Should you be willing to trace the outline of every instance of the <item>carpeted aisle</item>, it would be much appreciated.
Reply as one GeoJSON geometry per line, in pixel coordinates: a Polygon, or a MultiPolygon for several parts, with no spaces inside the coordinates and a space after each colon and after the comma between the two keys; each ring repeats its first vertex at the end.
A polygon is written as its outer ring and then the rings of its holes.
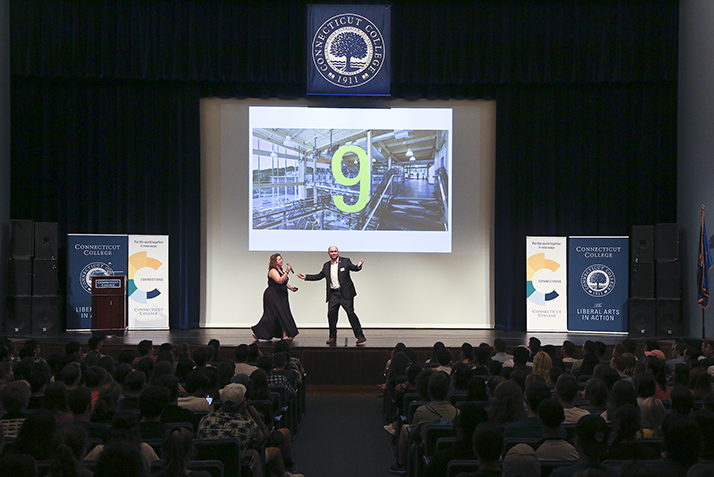
{"type": "Polygon", "coordinates": [[[308,477],[343,477],[390,476],[389,467],[394,461],[389,441],[389,436],[382,427],[382,399],[373,394],[353,396],[318,395],[306,397],[308,410],[301,427],[294,449],[294,459],[298,467],[298,472],[308,477]]]}

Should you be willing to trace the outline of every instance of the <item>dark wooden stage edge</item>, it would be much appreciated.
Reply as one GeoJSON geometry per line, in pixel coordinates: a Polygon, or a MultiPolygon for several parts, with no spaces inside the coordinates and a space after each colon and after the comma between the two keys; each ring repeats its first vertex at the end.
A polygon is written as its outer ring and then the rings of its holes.
{"type": "MultiPolygon", "coordinates": [[[[466,342],[476,346],[482,342],[493,343],[495,338],[503,338],[509,347],[526,344],[531,336],[539,337],[543,345],[549,344],[560,346],[564,340],[570,340],[579,346],[587,340],[599,340],[612,347],[627,337],[627,333],[533,332],[509,332],[493,330],[453,329],[365,329],[366,343],[357,347],[350,328],[338,330],[337,346],[328,346],[325,342],[327,338],[327,329],[320,329],[302,329],[292,344],[292,354],[302,361],[308,374],[308,390],[311,385],[322,389],[326,386],[362,386],[375,385],[383,380],[383,371],[391,349],[396,343],[401,342],[414,349],[419,357],[426,359],[433,344],[438,340],[453,350],[456,356],[461,345],[466,342]]],[[[240,344],[254,342],[249,328],[201,328],[193,330],[153,330],[127,331],[124,336],[108,337],[104,344],[104,352],[116,358],[121,350],[129,348],[134,349],[141,340],[149,339],[158,347],[161,343],[168,342],[173,344],[188,343],[191,348],[207,344],[210,339],[218,339],[221,343],[220,356],[233,360],[235,348],[240,344]]],[[[42,355],[46,357],[54,353],[63,354],[64,345],[74,340],[82,344],[84,351],[91,332],[69,332],[58,334],[8,335],[17,348],[27,339],[36,339],[41,343],[42,355]]],[[[674,338],[661,338],[660,342],[667,351],[674,342],[674,338]]],[[[263,352],[271,352],[273,344],[262,340],[259,344],[263,352]]],[[[643,345],[645,340],[636,340],[643,345]]]]}

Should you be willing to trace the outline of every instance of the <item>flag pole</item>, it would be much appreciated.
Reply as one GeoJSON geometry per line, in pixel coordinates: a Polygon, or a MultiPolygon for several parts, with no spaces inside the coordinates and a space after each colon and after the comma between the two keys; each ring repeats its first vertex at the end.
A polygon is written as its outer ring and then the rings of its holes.
{"type": "MultiPolygon", "coordinates": [[[[706,339],[706,320],[705,315],[706,309],[705,307],[701,307],[702,323],[702,340],[706,339]]],[[[702,223],[703,225],[704,217],[705,207],[704,203],[701,204],[702,223]]],[[[707,243],[702,246],[708,247],[708,237],[704,237],[707,241],[707,243]]],[[[705,263],[703,267],[707,267],[705,263]]]]}

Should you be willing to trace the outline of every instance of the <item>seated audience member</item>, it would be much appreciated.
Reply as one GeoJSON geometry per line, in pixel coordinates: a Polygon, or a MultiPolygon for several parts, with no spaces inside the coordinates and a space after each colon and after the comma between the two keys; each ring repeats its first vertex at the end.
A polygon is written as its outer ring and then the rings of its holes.
{"type": "MultiPolygon", "coordinates": [[[[482,343],[479,347],[474,349],[473,354],[472,368],[474,375],[480,375],[484,376],[489,374],[489,366],[492,361],[490,357],[491,350],[489,345],[486,343],[482,343]]],[[[500,365],[502,364],[498,363],[500,365]]]]}
{"type": "Polygon", "coordinates": [[[74,417],[72,423],[84,429],[88,436],[92,438],[98,438],[104,440],[107,434],[107,430],[106,425],[99,423],[90,423],[92,411],[92,400],[91,391],[85,387],[79,387],[67,392],[67,401],[68,407],[74,417]]]}
{"type": "Polygon", "coordinates": [[[613,430],[610,435],[608,452],[606,460],[644,460],[657,459],[660,455],[651,447],[636,440],[642,435],[640,420],[640,411],[635,405],[629,404],[624,404],[615,410],[613,422],[613,430]]]}
{"type": "Polygon", "coordinates": [[[530,337],[529,340],[528,348],[530,352],[528,360],[532,362],[536,354],[541,351],[541,340],[536,337],[530,337]]]}
{"type": "Polygon", "coordinates": [[[476,459],[473,448],[473,443],[472,438],[477,426],[482,423],[487,422],[487,415],[483,407],[478,404],[466,404],[461,408],[461,412],[458,417],[455,424],[456,440],[453,446],[435,453],[431,457],[422,477],[438,477],[447,475],[448,461],[459,459],[464,460],[472,460],[476,459]]]}
{"type": "Polygon", "coordinates": [[[44,360],[34,364],[28,381],[30,385],[31,391],[30,397],[28,403],[27,409],[35,410],[41,408],[45,387],[50,382],[51,374],[51,370],[44,360]]]}
{"type": "Polygon", "coordinates": [[[206,366],[207,361],[208,357],[208,352],[206,347],[200,346],[195,348],[191,356],[193,360],[196,365],[194,369],[197,370],[202,371],[206,366]]]}
{"type": "Polygon", "coordinates": [[[440,341],[438,341],[433,344],[431,354],[429,358],[425,361],[425,364],[430,364],[434,366],[438,366],[438,360],[437,355],[439,350],[445,348],[445,344],[440,341]]]}
{"type": "MultiPolygon", "coordinates": [[[[707,409],[698,409],[693,413],[693,417],[699,428],[701,436],[710,436],[714,435],[714,411],[707,409]]],[[[701,447],[700,459],[714,463],[714,446],[703,444],[701,447]]]]}
{"type": "MultiPolygon", "coordinates": [[[[672,388],[667,386],[666,369],[663,359],[658,358],[656,355],[652,354],[645,358],[645,371],[652,374],[655,379],[656,388],[655,397],[661,400],[669,400],[670,398],[669,394],[672,388]]],[[[663,355],[663,354],[660,350],[656,350],[663,355]]]]}
{"type": "Polygon", "coordinates": [[[448,376],[451,372],[451,366],[453,358],[449,349],[445,347],[443,347],[437,350],[436,355],[438,365],[435,369],[435,371],[444,371],[448,376]]]}
{"type": "MultiPolygon", "coordinates": [[[[219,411],[211,412],[201,419],[197,434],[198,438],[205,439],[237,438],[244,450],[241,455],[255,455],[253,448],[257,448],[270,437],[270,433],[267,427],[253,407],[249,406],[245,398],[246,387],[242,384],[230,383],[221,390],[222,407],[219,411]]],[[[292,475],[285,471],[285,464],[281,450],[274,446],[265,446],[265,459],[267,470],[281,477],[292,475]]],[[[262,470],[253,468],[255,475],[261,475],[262,470]]],[[[288,467],[293,463],[288,462],[288,467]]],[[[261,459],[257,459],[258,464],[261,459]]]]}
{"type": "MultiPolygon", "coordinates": [[[[610,392],[615,383],[622,380],[619,374],[607,364],[601,363],[596,365],[593,371],[593,377],[600,379],[605,383],[610,392]]],[[[627,381],[631,383],[631,379],[627,381]]]]}
{"type": "Polygon", "coordinates": [[[139,431],[139,426],[136,414],[130,411],[117,411],[114,415],[109,433],[103,444],[97,445],[85,458],[85,460],[98,460],[106,447],[107,449],[114,444],[126,444],[133,447],[139,452],[143,459],[146,469],[149,469],[152,461],[160,459],[150,445],[141,441],[141,437],[139,431]]]}
{"type": "Polygon", "coordinates": [[[517,370],[524,372],[526,374],[530,374],[531,370],[532,363],[528,363],[529,351],[527,347],[519,346],[513,350],[513,359],[504,363],[504,367],[511,367],[514,371],[517,370]]]}
{"type": "Polygon", "coordinates": [[[463,342],[460,348],[459,355],[459,362],[466,364],[469,368],[472,366],[474,359],[474,348],[469,342],[463,342]]]}
{"type": "Polygon", "coordinates": [[[548,354],[543,351],[538,351],[533,358],[533,368],[531,374],[542,376],[546,382],[550,377],[550,371],[552,367],[552,358],[548,354]]]}
{"type": "Polygon", "coordinates": [[[240,344],[235,351],[235,369],[234,374],[245,374],[249,376],[258,368],[255,366],[248,364],[249,354],[250,350],[248,344],[240,344]]]}
{"type": "Polygon", "coordinates": [[[519,385],[512,381],[508,380],[500,383],[496,388],[492,399],[490,400],[488,409],[489,413],[489,422],[503,425],[518,421],[526,416],[523,394],[519,385]]]}
{"type": "Polygon", "coordinates": [[[500,362],[502,365],[511,360],[514,357],[506,352],[506,342],[501,338],[496,338],[494,341],[494,349],[496,352],[491,358],[492,360],[500,362]]]}
{"type": "Polygon", "coordinates": [[[178,405],[178,399],[179,385],[176,376],[164,375],[155,382],[154,386],[161,386],[165,388],[169,391],[168,403],[165,405],[160,417],[160,421],[167,424],[185,422],[191,423],[194,431],[197,431],[199,418],[195,413],[188,409],[183,408],[178,405]]]}
{"type": "Polygon", "coordinates": [[[150,467],[147,467],[145,458],[142,454],[142,449],[131,442],[121,440],[108,445],[104,451],[99,454],[94,475],[96,477],[147,477],[150,467]]]}
{"type": "Polygon", "coordinates": [[[535,451],[528,444],[520,443],[512,447],[506,454],[503,459],[503,477],[541,477],[541,466],[535,451]]]}
{"type": "Polygon", "coordinates": [[[118,409],[119,403],[123,396],[121,387],[117,382],[110,381],[100,387],[98,397],[93,410],[90,422],[103,423],[112,423],[114,414],[118,409]]]}
{"type": "Polygon", "coordinates": [[[72,361],[64,366],[61,370],[58,376],[56,376],[56,381],[59,381],[65,384],[67,389],[72,389],[80,385],[82,378],[82,373],[80,364],[76,361],[72,361]]]}
{"type": "Polygon", "coordinates": [[[258,368],[264,370],[268,376],[268,382],[270,386],[281,386],[285,388],[290,401],[296,397],[296,391],[291,385],[288,379],[283,375],[275,372],[274,358],[271,354],[260,355],[257,362],[258,368]]]}
{"type": "Polygon", "coordinates": [[[119,404],[118,409],[127,410],[133,410],[135,411],[139,409],[139,397],[146,385],[146,374],[141,371],[131,371],[125,378],[123,382],[124,388],[128,391],[128,395],[125,395],[119,404]]]}
{"type": "Polygon", "coordinates": [[[577,395],[578,388],[576,378],[569,374],[561,374],[558,378],[555,388],[555,396],[563,407],[564,411],[564,423],[575,423],[584,415],[591,414],[588,410],[579,408],[574,405],[574,401],[577,395]]]}
{"type": "Polygon", "coordinates": [[[67,386],[61,381],[56,381],[48,384],[46,387],[44,395],[42,408],[49,411],[54,417],[58,423],[72,422],[73,416],[69,411],[67,405],[67,386]]]}
{"type": "Polygon", "coordinates": [[[578,460],[578,452],[572,445],[565,440],[561,434],[561,425],[565,419],[564,408],[556,398],[549,398],[542,401],[538,409],[538,419],[542,428],[542,440],[535,445],[536,452],[535,453],[538,459],[545,460],[557,459],[562,460],[578,460]]]}
{"type": "Polygon", "coordinates": [[[663,425],[664,447],[664,457],[648,465],[653,476],[671,477],[686,476],[688,469],[698,462],[702,443],[702,436],[696,422],[692,418],[679,414],[673,413],[666,416],[663,425]]]}
{"type": "Polygon", "coordinates": [[[50,467],[50,475],[53,477],[67,477],[71,476],[82,477],[92,477],[93,473],[84,467],[83,460],[86,454],[87,440],[87,432],[82,428],[73,424],[69,424],[58,428],[54,436],[52,443],[54,450],[54,459],[50,467]]]}
{"type": "Polygon", "coordinates": [[[574,362],[578,360],[575,357],[576,348],[574,343],[568,340],[564,340],[562,344],[561,349],[561,354],[563,363],[565,364],[567,368],[572,368],[574,362]]]}
{"type": "Polygon", "coordinates": [[[99,359],[104,356],[101,351],[103,347],[104,336],[94,335],[89,338],[87,343],[88,347],[88,351],[86,354],[84,359],[88,366],[98,365],[99,359]]]}
{"type": "Polygon", "coordinates": [[[519,437],[528,438],[538,438],[542,437],[542,428],[538,416],[538,409],[542,401],[549,399],[551,395],[550,391],[545,383],[538,381],[534,381],[527,386],[525,395],[526,399],[527,414],[525,418],[509,424],[505,428],[504,433],[504,437],[509,438],[519,437]]]}
{"type": "Polygon", "coordinates": [[[287,353],[273,353],[274,363],[273,374],[282,375],[286,377],[291,388],[297,390],[301,380],[301,374],[291,367],[289,365],[287,353]]]}
{"type": "Polygon", "coordinates": [[[578,452],[579,458],[579,463],[568,466],[557,467],[551,474],[551,477],[570,477],[581,471],[589,469],[593,469],[601,471],[606,476],[616,477],[620,475],[620,469],[616,467],[606,466],[601,463],[607,452],[609,427],[602,417],[595,415],[588,415],[581,418],[576,425],[575,430],[575,446],[578,452]]]}
{"type": "Polygon", "coordinates": [[[186,394],[178,398],[178,404],[180,407],[194,411],[206,411],[210,412],[214,409],[212,404],[207,401],[206,396],[206,390],[210,384],[210,380],[205,374],[200,371],[191,371],[186,379],[186,394]]]}
{"type": "Polygon", "coordinates": [[[126,378],[130,373],[134,372],[133,367],[128,363],[121,363],[116,366],[114,377],[114,381],[123,387],[123,392],[130,393],[125,383],[126,378]]]}
{"type": "Polygon", "coordinates": [[[691,416],[691,413],[694,408],[694,399],[692,394],[686,386],[678,385],[673,387],[670,393],[671,408],[672,412],[687,416],[691,416]]]}
{"type": "Polygon", "coordinates": [[[607,422],[611,422],[613,418],[615,410],[620,406],[626,404],[631,404],[637,407],[637,400],[634,388],[630,382],[624,381],[619,381],[613,386],[607,409],[601,415],[607,422]]]}
{"type": "Polygon", "coordinates": [[[145,357],[139,359],[138,363],[135,363],[134,366],[135,370],[143,372],[146,375],[147,381],[150,381],[152,376],[155,365],[155,361],[154,357],[145,356],[145,357]]]}
{"type": "Polygon", "coordinates": [[[641,425],[644,438],[655,438],[662,437],[662,426],[665,415],[665,409],[663,404],[660,400],[653,397],[647,397],[642,403],[640,407],[641,425]]]}
{"type": "Polygon", "coordinates": [[[85,387],[89,388],[92,393],[93,403],[94,404],[98,397],[99,389],[102,385],[111,380],[111,378],[104,368],[97,366],[92,366],[87,368],[84,374],[84,381],[85,387]]]}
{"type": "Polygon", "coordinates": [[[477,427],[472,438],[474,447],[474,452],[479,462],[479,470],[473,474],[476,477],[502,476],[502,472],[499,461],[504,447],[504,440],[502,431],[499,427],[490,423],[481,423],[477,427]]]}
{"type": "Polygon", "coordinates": [[[609,393],[606,385],[602,380],[595,378],[590,378],[587,382],[583,394],[587,404],[578,406],[591,412],[604,411],[607,407],[607,402],[609,397],[609,393]]]}
{"type": "Polygon", "coordinates": [[[177,427],[173,427],[169,432],[162,446],[162,457],[164,461],[164,465],[161,471],[153,473],[151,477],[180,477],[184,476],[197,477],[210,477],[210,473],[206,471],[191,471],[187,469],[187,465],[193,454],[193,440],[191,432],[185,428],[177,427]]]}
{"type": "Polygon", "coordinates": [[[19,381],[14,381],[6,385],[0,392],[0,401],[5,412],[0,419],[0,423],[2,426],[4,436],[10,438],[16,437],[20,428],[25,420],[26,416],[25,412],[27,408],[31,391],[28,381],[21,380],[19,381]]]}
{"type": "Polygon", "coordinates": [[[29,455],[23,454],[8,454],[0,458],[0,469],[2,469],[4,477],[34,477],[38,475],[36,460],[29,455]]]}
{"type": "Polygon", "coordinates": [[[637,396],[637,402],[640,406],[644,400],[649,397],[654,397],[656,389],[656,386],[654,378],[650,373],[640,372],[633,375],[633,383],[637,396]]]}
{"type": "Polygon", "coordinates": [[[486,382],[479,376],[473,376],[469,381],[467,385],[467,390],[466,401],[479,401],[484,402],[488,401],[488,394],[486,382]]]}
{"type": "Polygon", "coordinates": [[[712,394],[712,387],[709,374],[703,368],[695,368],[690,371],[690,377],[688,387],[695,400],[702,400],[707,396],[712,394]]]}
{"type": "Polygon", "coordinates": [[[428,383],[428,390],[430,398],[430,402],[417,408],[410,424],[403,425],[398,436],[397,461],[391,469],[394,473],[406,472],[406,461],[408,450],[412,440],[422,441],[422,433],[427,424],[436,422],[453,423],[460,411],[447,400],[447,395],[449,384],[449,377],[445,372],[436,371],[430,377],[428,383]]]}
{"type": "Polygon", "coordinates": [[[111,356],[102,356],[98,362],[98,366],[102,367],[114,380],[116,369],[116,364],[114,360],[111,356]]]}
{"type": "Polygon", "coordinates": [[[137,346],[138,356],[133,360],[133,364],[135,368],[143,358],[148,357],[155,359],[154,354],[153,340],[141,340],[137,346]]]}
{"type": "Polygon", "coordinates": [[[165,375],[169,375],[174,376],[173,360],[165,360],[163,361],[159,361],[155,364],[153,374],[152,372],[151,380],[149,384],[155,384],[155,381],[165,375]]]}
{"type": "Polygon", "coordinates": [[[686,352],[687,347],[686,343],[682,341],[678,341],[672,349],[673,358],[666,361],[666,365],[669,372],[673,372],[676,365],[679,364],[687,364],[686,357],[687,353],[686,352]]]}
{"type": "Polygon", "coordinates": [[[162,386],[151,386],[142,391],[140,398],[140,407],[141,419],[139,423],[139,432],[143,440],[154,439],[163,439],[168,428],[168,425],[160,421],[160,417],[165,407],[169,403],[170,395],[168,389],[162,386]]]}
{"type": "Polygon", "coordinates": [[[624,353],[620,355],[612,357],[610,367],[616,371],[621,379],[623,380],[632,382],[632,378],[636,364],[636,358],[631,353],[624,353]]]}
{"type": "MultiPolygon", "coordinates": [[[[305,370],[302,364],[298,358],[290,355],[290,351],[291,343],[285,340],[280,340],[275,343],[274,350],[274,354],[285,353],[288,358],[288,368],[295,370],[301,377],[305,375],[305,370]]],[[[405,347],[404,351],[410,358],[413,363],[417,361],[414,351],[405,347]]]]}
{"type": "Polygon", "coordinates": [[[461,393],[466,392],[472,373],[471,369],[467,365],[462,362],[456,362],[452,368],[450,378],[450,382],[448,394],[461,393]]]}
{"type": "Polygon", "coordinates": [[[28,415],[18,433],[15,441],[7,446],[5,452],[11,454],[26,454],[31,456],[36,460],[48,460],[53,458],[53,450],[52,441],[57,425],[55,420],[51,413],[45,410],[39,410],[28,415]]]}

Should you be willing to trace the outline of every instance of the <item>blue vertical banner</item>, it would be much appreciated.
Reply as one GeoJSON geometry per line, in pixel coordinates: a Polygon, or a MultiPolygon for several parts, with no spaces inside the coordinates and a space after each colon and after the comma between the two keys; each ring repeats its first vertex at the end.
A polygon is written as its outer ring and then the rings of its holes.
{"type": "Polygon", "coordinates": [[[68,246],[67,287],[67,316],[66,329],[71,330],[91,329],[91,282],[93,276],[112,275],[128,275],[128,235],[96,235],[68,234],[67,239],[68,246]]]}
{"type": "Polygon", "coordinates": [[[389,5],[340,5],[314,4],[307,7],[307,94],[324,95],[346,95],[389,96],[391,80],[391,60],[390,47],[391,25],[391,10],[389,5]]]}
{"type": "Polygon", "coordinates": [[[580,331],[627,332],[627,312],[629,277],[629,237],[569,237],[568,273],[568,330],[580,331]]]}

